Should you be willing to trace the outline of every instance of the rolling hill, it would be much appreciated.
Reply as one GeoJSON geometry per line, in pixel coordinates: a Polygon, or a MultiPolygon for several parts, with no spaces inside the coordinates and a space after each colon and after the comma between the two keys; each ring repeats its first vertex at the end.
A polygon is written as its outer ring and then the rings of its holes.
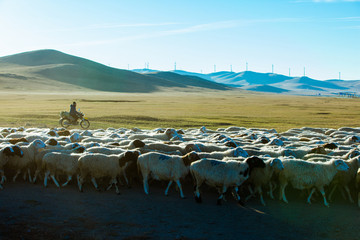
{"type": "Polygon", "coordinates": [[[37,90],[41,89],[48,90],[69,90],[73,89],[80,90],[89,90],[119,92],[133,92],[146,93],[158,91],[162,91],[166,89],[180,89],[187,91],[202,90],[227,90],[231,88],[211,81],[197,78],[193,78],[172,73],[168,74],[140,74],[135,72],[113,68],[82,58],[70,55],[54,50],[39,50],[2,57],[0,59],[0,88],[10,90],[22,90],[26,89],[33,90],[37,90]]]}

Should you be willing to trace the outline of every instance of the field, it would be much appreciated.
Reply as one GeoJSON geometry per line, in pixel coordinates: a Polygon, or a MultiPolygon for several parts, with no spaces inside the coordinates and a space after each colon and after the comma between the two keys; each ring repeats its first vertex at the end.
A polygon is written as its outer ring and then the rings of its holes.
{"type": "MultiPolygon", "coordinates": [[[[229,194],[223,206],[215,206],[217,195],[215,190],[207,189],[203,195],[204,203],[200,205],[194,202],[192,183],[183,183],[186,200],[179,199],[178,193],[171,189],[168,197],[163,196],[164,184],[155,181],[150,183],[150,195],[146,196],[143,192],[142,186],[139,182],[129,189],[121,186],[121,196],[116,195],[114,191],[96,192],[89,183],[84,186],[84,193],[78,193],[75,180],[66,188],[58,189],[51,182],[46,189],[41,184],[30,184],[20,179],[16,182],[8,181],[0,192],[0,239],[162,239],[337,239],[359,239],[358,226],[359,220],[358,207],[336,196],[329,209],[324,206],[321,197],[317,196],[311,205],[306,204],[306,196],[301,196],[299,192],[288,190],[289,204],[266,198],[267,206],[262,206],[258,199],[250,200],[245,207],[238,206],[229,194]]],[[[285,131],[291,128],[310,127],[338,128],[344,126],[357,127],[359,99],[268,95],[242,92],[182,93],[169,92],[154,94],[122,94],[95,92],[84,93],[69,92],[61,93],[43,93],[3,92],[0,96],[0,127],[59,127],[58,121],[60,111],[69,109],[70,102],[77,101],[80,108],[88,116],[93,128],[122,127],[129,128],[134,127],[151,129],[161,127],[189,128],[205,126],[210,129],[223,128],[230,126],[242,126],[248,128],[274,128],[279,132],[285,131]]]]}
{"type": "Polygon", "coordinates": [[[128,128],[135,127],[149,129],[161,127],[188,128],[197,128],[203,126],[211,129],[224,128],[231,126],[240,126],[248,128],[274,128],[279,132],[285,131],[291,128],[312,127],[338,128],[344,126],[357,127],[360,99],[275,95],[238,91],[199,93],[194,92],[184,93],[168,92],[153,94],[111,93],[94,91],[86,93],[82,92],[49,93],[43,92],[2,92],[0,96],[0,126],[7,127],[16,127],[20,126],[33,127],[58,127],[59,112],[63,110],[69,110],[69,105],[74,101],[78,102],[78,107],[90,120],[92,129],[112,127],[117,128],[128,128]]]}

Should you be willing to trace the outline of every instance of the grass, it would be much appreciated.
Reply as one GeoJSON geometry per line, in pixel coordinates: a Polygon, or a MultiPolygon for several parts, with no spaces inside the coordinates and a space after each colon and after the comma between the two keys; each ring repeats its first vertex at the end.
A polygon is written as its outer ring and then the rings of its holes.
{"type": "Polygon", "coordinates": [[[2,93],[0,97],[0,127],[59,127],[59,112],[63,110],[69,110],[69,106],[73,101],[77,101],[78,105],[90,120],[92,129],[112,127],[117,128],[130,128],[135,127],[149,129],[161,127],[188,128],[197,128],[204,126],[211,129],[224,128],[231,126],[239,126],[249,128],[265,128],[270,129],[274,128],[279,132],[285,131],[291,128],[310,127],[338,128],[343,126],[356,127],[358,123],[360,111],[359,107],[360,99],[317,97],[291,96],[248,93],[234,91],[228,92],[214,92],[207,93],[176,93],[172,92],[152,94],[131,94],[94,92],[88,93],[57,93],[53,94],[21,92],[11,93],[2,93]]]}

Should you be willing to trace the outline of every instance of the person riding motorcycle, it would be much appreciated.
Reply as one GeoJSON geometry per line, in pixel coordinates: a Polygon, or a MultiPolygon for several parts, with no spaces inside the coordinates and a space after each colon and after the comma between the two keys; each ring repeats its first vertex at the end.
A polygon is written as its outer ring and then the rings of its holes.
{"type": "Polygon", "coordinates": [[[70,115],[73,119],[72,122],[75,123],[79,117],[80,115],[80,113],[76,111],[76,102],[72,102],[74,103],[70,105],[70,115]]]}

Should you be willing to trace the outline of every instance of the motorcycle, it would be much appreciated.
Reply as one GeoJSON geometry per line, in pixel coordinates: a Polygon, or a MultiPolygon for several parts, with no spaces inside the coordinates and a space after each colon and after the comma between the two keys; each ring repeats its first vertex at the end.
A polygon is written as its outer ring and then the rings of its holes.
{"type": "Polygon", "coordinates": [[[79,124],[84,129],[85,129],[89,128],[90,124],[89,120],[86,118],[82,112],[81,113],[79,108],[78,114],[79,112],[78,119],[75,121],[73,121],[73,117],[71,116],[69,112],[65,111],[61,111],[60,114],[60,118],[59,122],[61,126],[66,128],[70,126],[75,126],[79,124]]]}

